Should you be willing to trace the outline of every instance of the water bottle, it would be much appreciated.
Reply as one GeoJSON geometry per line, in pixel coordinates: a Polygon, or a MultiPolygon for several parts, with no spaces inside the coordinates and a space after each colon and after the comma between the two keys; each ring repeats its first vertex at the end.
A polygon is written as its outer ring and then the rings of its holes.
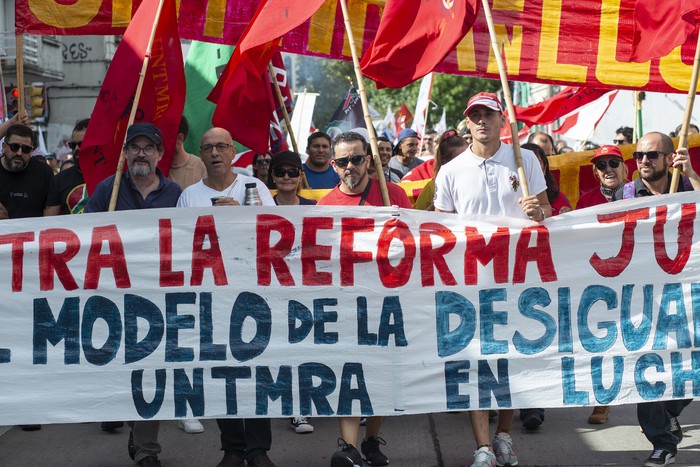
{"type": "Polygon", "coordinates": [[[261,200],[257,188],[256,183],[245,183],[245,192],[244,205],[255,206],[259,206],[263,204],[261,200]]]}

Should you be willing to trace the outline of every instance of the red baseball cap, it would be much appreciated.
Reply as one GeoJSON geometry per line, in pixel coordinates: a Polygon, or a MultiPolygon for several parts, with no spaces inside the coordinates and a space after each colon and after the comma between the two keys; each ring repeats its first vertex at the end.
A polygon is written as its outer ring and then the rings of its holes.
{"type": "Polygon", "coordinates": [[[467,107],[463,114],[466,116],[474,107],[483,106],[496,111],[503,112],[503,109],[497,95],[493,93],[482,92],[475,95],[469,99],[467,107]]]}
{"type": "Polygon", "coordinates": [[[594,155],[589,161],[593,164],[599,158],[611,156],[618,157],[621,159],[624,159],[622,153],[617,145],[604,145],[597,149],[594,155]]]}

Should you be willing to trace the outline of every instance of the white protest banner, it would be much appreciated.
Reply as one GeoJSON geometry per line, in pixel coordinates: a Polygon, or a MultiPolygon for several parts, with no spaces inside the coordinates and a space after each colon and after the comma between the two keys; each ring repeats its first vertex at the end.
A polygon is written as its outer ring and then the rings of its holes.
{"type": "Polygon", "coordinates": [[[683,193],[613,203],[548,219],[544,224],[493,217],[472,217],[388,208],[346,207],[222,207],[136,211],[4,221],[0,241],[0,424],[213,417],[387,415],[508,407],[563,407],[697,397],[700,392],[700,267],[696,193],[683,193]]]}

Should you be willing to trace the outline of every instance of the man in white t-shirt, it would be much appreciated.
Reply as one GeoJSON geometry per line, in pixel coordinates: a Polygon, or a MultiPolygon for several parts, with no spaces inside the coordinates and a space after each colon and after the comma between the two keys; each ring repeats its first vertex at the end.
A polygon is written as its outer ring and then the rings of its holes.
{"type": "Polygon", "coordinates": [[[199,207],[215,205],[219,206],[228,205],[233,206],[242,205],[245,198],[245,185],[249,183],[255,183],[263,206],[276,206],[267,186],[257,178],[235,173],[231,170],[231,162],[235,154],[235,150],[230,133],[226,129],[216,127],[209,130],[202,136],[200,150],[200,157],[207,170],[207,177],[185,189],[178,200],[177,207],[199,207]]]}
{"type": "MultiPolygon", "coordinates": [[[[471,98],[464,113],[473,141],[466,151],[441,168],[435,182],[434,206],[436,211],[464,214],[477,214],[531,219],[540,222],[551,215],[551,208],[546,195],[546,183],[537,158],[531,151],[522,150],[523,165],[531,195],[524,198],[512,146],[501,143],[500,132],[506,123],[501,105],[496,95],[491,93],[479,93],[471,98]]],[[[498,426],[492,444],[489,437],[488,411],[478,410],[469,413],[477,445],[472,467],[501,466],[516,466],[518,461],[513,449],[510,434],[513,421],[513,410],[500,410],[498,426]]]]}

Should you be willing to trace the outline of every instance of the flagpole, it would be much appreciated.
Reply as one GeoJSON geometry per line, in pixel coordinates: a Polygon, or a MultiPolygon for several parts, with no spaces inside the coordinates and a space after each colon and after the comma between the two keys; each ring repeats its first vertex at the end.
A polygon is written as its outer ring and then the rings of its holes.
{"type": "MultiPolygon", "coordinates": [[[[700,66],[700,35],[699,33],[694,58],[694,64],[691,77],[688,93],[684,117],[679,137],[678,147],[682,147],[687,148],[688,130],[692,113],[698,82],[698,73],[700,66]]],[[[669,193],[676,193],[680,177],[680,169],[675,169],[674,167],[669,193]]]]}
{"type": "Polygon", "coordinates": [[[365,122],[369,135],[373,161],[374,163],[384,205],[389,206],[391,205],[381,162],[375,131],[372,123],[362,75],[353,34],[351,27],[346,0],[340,0],[342,10],[344,18],[345,29],[347,34],[352,56],[356,78],[358,83],[357,88],[360,96],[365,122]]]}
{"type": "Polygon", "coordinates": [[[486,18],[491,42],[498,66],[500,79],[508,112],[513,145],[513,149],[520,182],[524,196],[529,196],[529,188],[523,165],[516,118],[513,104],[506,73],[500,49],[495,32],[495,29],[488,0],[482,0],[482,3],[486,18]]]}
{"type": "Polygon", "coordinates": [[[23,122],[23,116],[26,115],[25,102],[24,77],[24,71],[23,67],[24,63],[24,56],[23,35],[19,33],[16,37],[16,57],[15,61],[16,67],[16,74],[18,94],[17,101],[18,122],[23,122]]]}
{"type": "MultiPolygon", "coordinates": [[[[127,126],[127,130],[134,122],[145,78],[150,60],[152,47],[154,42],[155,36],[161,13],[165,0],[160,0],[154,19],[154,23],[151,32],[140,74],[127,126]]],[[[116,170],[115,177],[108,208],[108,211],[113,211],[115,210],[125,162],[124,152],[123,149],[120,153],[116,170]]],[[[124,140],[122,147],[126,141],[126,133],[124,140]]]]}
{"type": "MultiPolygon", "coordinates": [[[[285,122],[292,144],[293,149],[295,153],[299,154],[297,143],[295,138],[290,119],[279,84],[277,80],[272,62],[268,62],[268,67],[270,78],[274,85],[276,91],[276,95],[278,103],[281,107],[285,122]]],[[[301,183],[303,189],[308,189],[309,186],[303,171],[301,172],[301,183]]]]}

